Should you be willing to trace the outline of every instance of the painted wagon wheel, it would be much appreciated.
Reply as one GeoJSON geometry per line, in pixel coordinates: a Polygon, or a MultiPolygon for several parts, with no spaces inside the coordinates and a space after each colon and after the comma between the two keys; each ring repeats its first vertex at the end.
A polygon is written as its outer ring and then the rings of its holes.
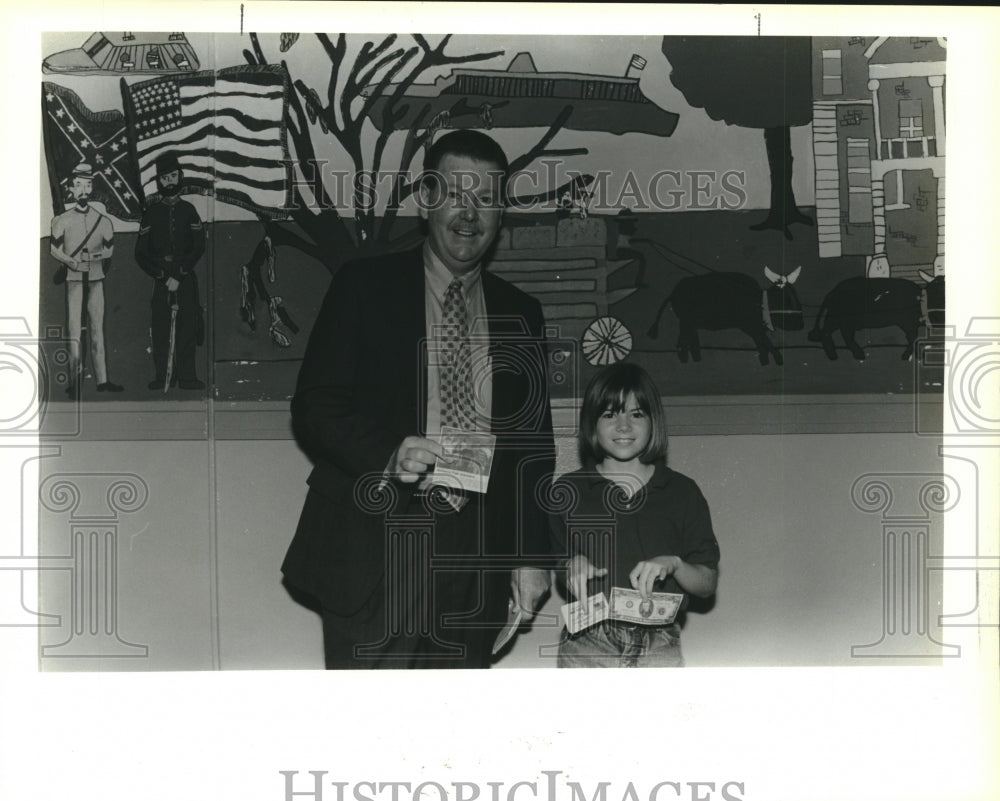
{"type": "Polygon", "coordinates": [[[626,358],[631,352],[633,341],[631,333],[621,321],[614,317],[606,316],[595,319],[587,328],[582,337],[582,343],[583,355],[591,365],[602,366],[618,362],[626,358]]]}

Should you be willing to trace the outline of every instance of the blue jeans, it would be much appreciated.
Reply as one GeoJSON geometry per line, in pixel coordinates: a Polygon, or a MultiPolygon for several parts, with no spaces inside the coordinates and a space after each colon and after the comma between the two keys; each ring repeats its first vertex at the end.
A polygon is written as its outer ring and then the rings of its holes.
{"type": "Polygon", "coordinates": [[[559,646],[557,664],[558,668],[595,667],[684,667],[680,644],[680,628],[676,623],[664,626],[646,626],[607,620],[573,636],[564,628],[559,646]]]}

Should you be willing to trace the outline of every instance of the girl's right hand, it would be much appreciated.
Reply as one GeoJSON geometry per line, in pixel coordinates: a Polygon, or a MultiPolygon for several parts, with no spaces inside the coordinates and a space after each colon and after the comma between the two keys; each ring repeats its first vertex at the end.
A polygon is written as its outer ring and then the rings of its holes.
{"type": "Polygon", "coordinates": [[[567,585],[573,596],[579,600],[584,600],[589,596],[588,587],[588,580],[605,576],[608,572],[607,568],[596,568],[586,556],[578,554],[570,558],[567,565],[567,585]]]}

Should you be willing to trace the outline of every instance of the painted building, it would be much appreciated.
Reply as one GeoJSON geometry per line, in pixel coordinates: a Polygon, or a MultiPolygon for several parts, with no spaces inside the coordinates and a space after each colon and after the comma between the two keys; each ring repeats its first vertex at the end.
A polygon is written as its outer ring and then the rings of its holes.
{"type": "Polygon", "coordinates": [[[366,87],[362,95],[377,95],[368,113],[371,122],[381,131],[389,119],[397,131],[412,128],[422,119],[434,120],[441,127],[467,127],[491,129],[495,127],[547,127],[552,124],[560,106],[572,106],[572,113],[562,121],[562,127],[570,130],[599,131],[618,134],[639,132],[666,137],[673,135],[680,115],[661,108],[645,96],[633,71],[642,72],[647,61],[634,54],[627,63],[624,76],[592,73],[556,72],[538,72],[530,52],[518,53],[505,70],[457,68],[429,84],[411,84],[405,88],[404,99],[409,102],[391,115],[385,113],[385,103],[394,103],[402,84],[366,87]]]}
{"type": "Polygon", "coordinates": [[[94,32],[81,47],[52,54],[43,60],[42,67],[43,73],[85,74],[96,75],[156,74],[197,71],[200,65],[195,51],[182,32],[161,33],[107,32],[94,32]]]}
{"type": "Polygon", "coordinates": [[[920,270],[944,273],[945,153],[944,97],[946,45],[944,39],[921,37],[816,37],[813,52],[813,138],[815,158],[817,219],[820,257],[865,255],[867,276],[916,277],[920,270]]]}

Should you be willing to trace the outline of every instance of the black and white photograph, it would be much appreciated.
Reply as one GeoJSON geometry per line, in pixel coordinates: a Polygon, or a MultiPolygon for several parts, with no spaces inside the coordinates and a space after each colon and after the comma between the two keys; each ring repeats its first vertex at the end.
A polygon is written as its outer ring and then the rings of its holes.
{"type": "Polygon", "coordinates": [[[6,12],[9,191],[4,207],[19,258],[0,311],[0,443],[5,481],[0,572],[0,650],[5,651],[0,742],[16,756],[0,765],[0,796],[31,799],[208,797],[282,801],[524,801],[993,798],[997,792],[1000,529],[995,493],[1000,464],[1000,312],[991,178],[1000,168],[992,139],[1000,14],[976,8],[216,1],[40,7],[6,12]]]}

